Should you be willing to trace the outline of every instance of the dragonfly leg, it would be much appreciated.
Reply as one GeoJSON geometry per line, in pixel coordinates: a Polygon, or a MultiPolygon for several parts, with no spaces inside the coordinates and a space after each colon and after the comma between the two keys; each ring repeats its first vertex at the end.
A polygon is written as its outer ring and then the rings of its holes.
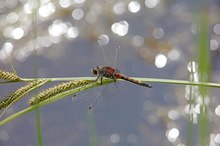
{"type": "Polygon", "coordinates": [[[117,87],[118,83],[114,75],[111,76],[111,77],[114,81],[115,86],[117,87]]]}
{"type": "Polygon", "coordinates": [[[117,89],[119,83],[118,82],[114,82],[114,83],[117,89]]]}
{"type": "Polygon", "coordinates": [[[100,75],[98,75],[96,79],[95,78],[94,82],[98,81],[98,80],[100,77],[100,75]]]}
{"type": "Polygon", "coordinates": [[[115,77],[114,76],[113,74],[111,78],[114,80],[115,83],[117,81],[115,77]]]}
{"type": "Polygon", "coordinates": [[[91,110],[93,110],[93,108],[91,104],[88,109],[91,110]]]}
{"type": "Polygon", "coordinates": [[[100,81],[102,86],[103,76],[100,76],[100,81]]]}

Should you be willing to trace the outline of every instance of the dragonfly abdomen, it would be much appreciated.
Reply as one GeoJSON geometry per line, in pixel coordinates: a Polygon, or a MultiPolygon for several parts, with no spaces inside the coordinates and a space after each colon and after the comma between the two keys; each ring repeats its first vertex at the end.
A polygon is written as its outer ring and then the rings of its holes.
{"type": "Polygon", "coordinates": [[[117,73],[115,74],[116,78],[121,79],[134,83],[145,87],[152,88],[152,86],[151,85],[144,82],[142,82],[138,80],[133,79],[121,74],[117,73]]]}

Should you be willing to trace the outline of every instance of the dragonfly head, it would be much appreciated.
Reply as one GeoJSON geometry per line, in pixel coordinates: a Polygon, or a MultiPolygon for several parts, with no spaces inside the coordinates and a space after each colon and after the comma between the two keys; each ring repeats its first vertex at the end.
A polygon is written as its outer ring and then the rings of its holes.
{"type": "Polygon", "coordinates": [[[97,75],[99,71],[99,67],[97,66],[93,68],[92,67],[91,72],[94,74],[92,75],[97,75]]]}

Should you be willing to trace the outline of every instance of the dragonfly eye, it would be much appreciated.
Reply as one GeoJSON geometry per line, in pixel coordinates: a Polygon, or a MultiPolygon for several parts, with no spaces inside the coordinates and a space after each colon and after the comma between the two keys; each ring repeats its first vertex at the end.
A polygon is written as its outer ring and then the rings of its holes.
{"type": "Polygon", "coordinates": [[[93,68],[92,67],[91,72],[95,75],[97,75],[98,74],[97,69],[93,68]]]}

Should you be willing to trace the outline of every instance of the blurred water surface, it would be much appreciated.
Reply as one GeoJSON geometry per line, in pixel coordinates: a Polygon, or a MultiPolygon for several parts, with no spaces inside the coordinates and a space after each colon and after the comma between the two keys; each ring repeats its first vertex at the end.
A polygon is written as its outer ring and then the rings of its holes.
{"type": "MultiPolygon", "coordinates": [[[[198,1],[146,0],[122,1],[78,0],[5,0],[0,2],[0,65],[1,69],[11,70],[9,57],[20,77],[35,77],[33,71],[37,68],[40,77],[65,77],[92,76],[90,69],[97,65],[114,65],[115,49],[119,45],[121,49],[117,65],[120,71],[128,76],[162,78],[190,80],[190,74],[196,67],[195,57],[197,53],[195,45],[195,38],[197,33],[196,16],[198,1]],[[100,45],[97,40],[102,35],[109,37],[109,43],[102,44],[107,53],[107,61],[104,60],[100,45]],[[37,56],[33,56],[35,49],[37,56]]],[[[180,146],[186,145],[187,135],[187,117],[189,113],[187,100],[189,87],[177,85],[152,84],[153,88],[149,89],[126,82],[120,82],[118,87],[111,85],[103,90],[101,104],[94,111],[96,128],[99,145],[111,146],[116,145],[124,146],[141,145],[176,145],[180,146]]],[[[72,100],[71,96],[52,104],[41,108],[41,123],[43,135],[44,145],[65,146],[75,145],[82,146],[89,145],[88,125],[88,108],[95,97],[93,93],[101,89],[92,89],[96,91],[88,91],[78,100],[72,100]]],[[[37,145],[35,118],[35,111],[14,120],[0,128],[0,145],[17,145],[32,146],[37,145]]],[[[220,39],[219,2],[213,0],[207,2],[209,21],[210,52],[212,61],[212,81],[219,82],[219,47],[220,39]]],[[[210,120],[214,128],[211,132],[211,144],[219,144],[219,126],[215,123],[219,123],[219,89],[210,89],[211,107],[210,120]]],[[[27,101],[29,96],[7,110],[5,117],[28,106],[27,101]]],[[[0,86],[0,97],[3,97],[20,86],[20,84],[5,84],[0,86]]],[[[193,111],[194,120],[193,130],[197,128],[197,110],[196,103],[193,111]]],[[[196,135],[193,143],[197,142],[196,135]]]]}

